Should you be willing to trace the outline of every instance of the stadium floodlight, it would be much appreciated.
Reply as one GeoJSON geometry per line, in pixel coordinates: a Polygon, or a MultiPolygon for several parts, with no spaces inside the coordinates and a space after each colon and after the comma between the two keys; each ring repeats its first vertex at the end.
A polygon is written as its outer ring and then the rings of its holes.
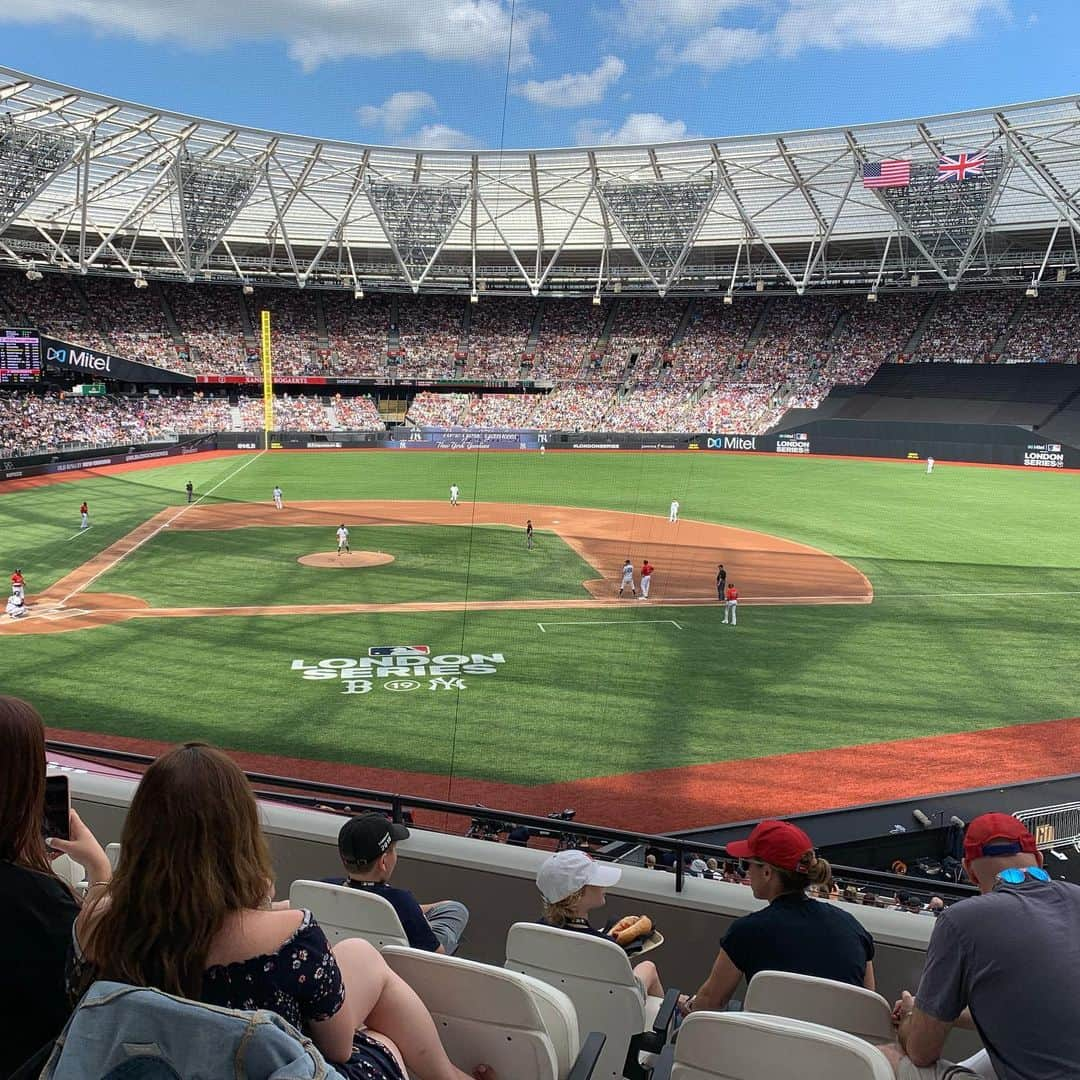
{"type": "Polygon", "coordinates": [[[254,294],[254,287],[249,283],[245,282],[242,288],[242,293],[246,296],[250,296],[254,294]]]}
{"type": "Polygon", "coordinates": [[[260,171],[252,164],[230,164],[215,160],[191,157],[185,154],[177,162],[177,174],[182,232],[181,254],[190,269],[201,269],[230,226],[247,204],[259,181],[260,171]]]}
{"type": "Polygon", "coordinates": [[[33,266],[27,270],[25,275],[27,280],[33,282],[37,282],[43,280],[43,274],[35,268],[33,266]]]}
{"type": "Polygon", "coordinates": [[[594,306],[601,306],[601,297],[599,293],[593,295],[592,302],[594,306]]]}
{"type": "Polygon", "coordinates": [[[477,292],[470,293],[470,304],[478,304],[479,300],[479,296],[477,292]]]}
{"type": "Polygon", "coordinates": [[[71,160],[76,152],[76,141],[73,137],[51,129],[16,123],[10,115],[0,119],[0,232],[4,229],[51,181],[71,160]]]}
{"type": "Polygon", "coordinates": [[[134,287],[140,290],[148,288],[148,281],[141,275],[136,276],[133,282],[134,287]]]}
{"type": "Polygon", "coordinates": [[[869,302],[877,302],[878,298],[878,295],[876,291],[871,291],[866,294],[866,300],[869,302]]]}
{"type": "Polygon", "coordinates": [[[733,301],[733,294],[729,292],[724,295],[723,300],[724,305],[732,305],[733,301]]]}
{"type": "Polygon", "coordinates": [[[1038,281],[1034,274],[1029,285],[1025,291],[1025,296],[1029,298],[1036,298],[1038,295],[1038,281]]]}
{"type": "Polygon", "coordinates": [[[1066,282],[1067,275],[1067,271],[1065,267],[1060,267],[1056,273],[1056,278],[1057,282],[1062,283],[1066,282]]]}
{"type": "Polygon", "coordinates": [[[910,280],[910,286],[913,288],[918,288],[920,280],[918,273],[912,273],[910,280]]]}
{"type": "Polygon", "coordinates": [[[765,283],[762,278],[758,278],[755,285],[756,291],[759,293],[763,293],[765,290],[765,283]]]}
{"type": "Polygon", "coordinates": [[[364,297],[364,290],[360,287],[354,288],[353,296],[355,300],[362,300],[364,297]]]}

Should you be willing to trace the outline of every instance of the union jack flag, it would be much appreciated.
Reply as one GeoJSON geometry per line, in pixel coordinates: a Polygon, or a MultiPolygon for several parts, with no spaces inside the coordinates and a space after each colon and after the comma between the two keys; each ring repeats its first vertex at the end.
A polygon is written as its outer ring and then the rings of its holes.
{"type": "Polygon", "coordinates": [[[979,175],[987,161],[985,151],[981,151],[974,154],[962,153],[956,156],[942,155],[939,160],[936,182],[953,180],[959,182],[963,180],[969,175],[979,175]]]}

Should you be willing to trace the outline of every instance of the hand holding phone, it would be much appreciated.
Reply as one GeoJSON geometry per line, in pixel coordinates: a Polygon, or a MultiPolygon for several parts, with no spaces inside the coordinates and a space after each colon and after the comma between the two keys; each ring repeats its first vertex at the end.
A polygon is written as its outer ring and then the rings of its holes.
{"type": "Polygon", "coordinates": [[[44,832],[46,837],[64,840],[70,839],[70,800],[69,777],[64,774],[47,776],[45,781],[44,832]]]}

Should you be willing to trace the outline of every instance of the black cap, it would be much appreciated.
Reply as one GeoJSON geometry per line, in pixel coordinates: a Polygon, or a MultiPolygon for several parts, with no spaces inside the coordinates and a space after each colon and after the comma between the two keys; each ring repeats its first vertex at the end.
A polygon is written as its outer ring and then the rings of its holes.
{"type": "Polygon", "coordinates": [[[393,842],[408,839],[410,832],[406,826],[391,821],[379,813],[367,813],[351,819],[344,824],[339,832],[338,841],[339,853],[344,863],[360,865],[373,862],[386,852],[393,842]]]}

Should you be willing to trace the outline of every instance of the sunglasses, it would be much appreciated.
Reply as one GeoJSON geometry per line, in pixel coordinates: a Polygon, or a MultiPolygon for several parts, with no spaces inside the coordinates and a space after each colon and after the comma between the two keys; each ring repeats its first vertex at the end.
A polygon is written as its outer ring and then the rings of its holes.
{"type": "Polygon", "coordinates": [[[1051,880],[1049,873],[1040,867],[1025,867],[1021,868],[1008,868],[1002,871],[997,875],[997,879],[1002,882],[1012,884],[1019,884],[1023,882],[1026,876],[1030,876],[1033,880],[1047,882],[1051,880]]]}

